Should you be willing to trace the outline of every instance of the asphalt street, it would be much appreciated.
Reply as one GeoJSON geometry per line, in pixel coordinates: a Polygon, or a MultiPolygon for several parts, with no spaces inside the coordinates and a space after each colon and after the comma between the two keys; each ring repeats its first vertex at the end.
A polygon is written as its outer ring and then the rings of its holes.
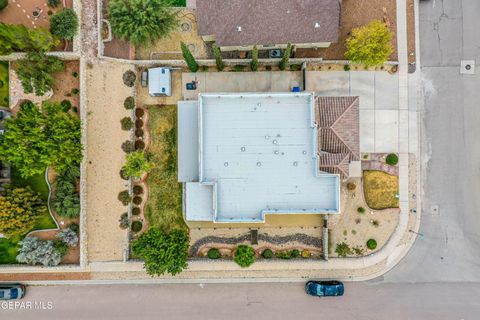
{"type": "Polygon", "coordinates": [[[260,319],[411,319],[480,319],[480,59],[480,0],[431,0],[420,2],[421,73],[424,96],[424,123],[422,147],[425,178],[421,234],[410,253],[391,271],[382,277],[365,283],[347,283],[345,297],[322,299],[306,297],[302,283],[278,284],[265,283],[235,284],[146,285],[30,287],[26,301],[44,303],[45,307],[52,306],[51,310],[26,309],[8,310],[9,306],[0,303],[0,319],[241,319],[251,318],[260,319]],[[462,59],[478,61],[478,69],[475,75],[460,75],[460,63],[462,59]]]}

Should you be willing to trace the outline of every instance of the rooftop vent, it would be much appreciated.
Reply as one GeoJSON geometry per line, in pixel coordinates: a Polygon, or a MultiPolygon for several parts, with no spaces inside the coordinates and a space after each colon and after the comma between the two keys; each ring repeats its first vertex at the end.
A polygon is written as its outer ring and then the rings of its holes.
{"type": "Polygon", "coordinates": [[[320,25],[317,21],[314,26],[314,28],[317,28],[315,29],[320,28],[320,25]]]}
{"type": "Polygon", "coordinates": [[[242,27],[241,26],[237,26],[236,29],[239,33],[240,32],[242,31],[242,27]]]}

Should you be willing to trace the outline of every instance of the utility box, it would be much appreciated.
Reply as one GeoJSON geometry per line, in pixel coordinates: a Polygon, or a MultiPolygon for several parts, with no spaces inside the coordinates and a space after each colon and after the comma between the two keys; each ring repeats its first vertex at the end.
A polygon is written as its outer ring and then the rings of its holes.
{"type": "Polygon", "coordinates": [[[149,92],[150,96],[171,96],[171,68],[159,67],[155,68],[148,69],[148,84],[149,92]]]}

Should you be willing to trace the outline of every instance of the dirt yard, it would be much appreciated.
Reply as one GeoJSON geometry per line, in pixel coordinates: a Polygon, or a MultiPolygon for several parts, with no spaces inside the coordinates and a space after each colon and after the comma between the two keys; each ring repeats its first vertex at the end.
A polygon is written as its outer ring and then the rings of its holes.
{"type": "Polygon", "coordinates": [[[345,45],[345,41],[348,37],[352,29],[368,24],[371,20],[378,19],[386,22],[390,26],[390,30],[395,34],[392,40],[394,51],[390,58],[393,62],[397,60],[396,22],[396,0],[343,0],[342,5],[341,24],[338,42],[333,44],[329,48],[321,49],[297,49],[295,53],[295,58],[314,57],[321,57],[327,60],[344,60],[344,54],[346,50],[345,45]]]}
{"type": "Polygon", "coordinates": [[[53,86],[53,95],[50,100],[51,101],[60,102],[66,99],[70,101],[73,107],[79,107],[79,93],[75,93],[75,89],[80,89],[79,61],[66,61],[66,66],[65,71],[55,74],[55,82],[53,86]]]}
{"type": "Polygon", "coordinates": [[[124,108],[123,104],[126,97],[133,95],[133,88],[126,87],[122,80],[122,76],[125,71],[133,68],[127,64],[104,62],[95,63],[91,68],[87,68],[87,86],[86,90],[87,121],[87,205],[88,261],[105,261],[122,260],[126,236],[126,230],[120,230],[118,221],[121,214],[127,210],[117,199],[118,193],[126,188],[127,181],[121,179],[119,172],[124,163],[126,158],[120,146],[124,141],[129,139],[129,132],[121,129],[120,120],[124,117],[129,116],[129,112],[124,108]]]}

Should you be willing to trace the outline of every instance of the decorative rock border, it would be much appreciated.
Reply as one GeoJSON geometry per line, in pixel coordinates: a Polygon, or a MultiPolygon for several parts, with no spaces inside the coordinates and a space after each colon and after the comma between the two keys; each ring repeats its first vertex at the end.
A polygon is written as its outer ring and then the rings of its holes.
{"type": "MultiPolygon", "coordinates": [[[[306,246],[322,248],[322,244],[323,242],[321,238],[309,236],[305,234],[297,233],[291,235],[283,236],[271,236],[265,233],[258,233],[258,240],[276,245],[279,245],[291,242],[298,242],[306,246]]],[[[190,256],[194,256],[198,255],[202,247],[215,243],[219,244],[234,245],[249,241],[251,236],[249,233],[236,237],[207,236],[198,240],[192,245],[190,247],[189,252],[190,256]]]]}

